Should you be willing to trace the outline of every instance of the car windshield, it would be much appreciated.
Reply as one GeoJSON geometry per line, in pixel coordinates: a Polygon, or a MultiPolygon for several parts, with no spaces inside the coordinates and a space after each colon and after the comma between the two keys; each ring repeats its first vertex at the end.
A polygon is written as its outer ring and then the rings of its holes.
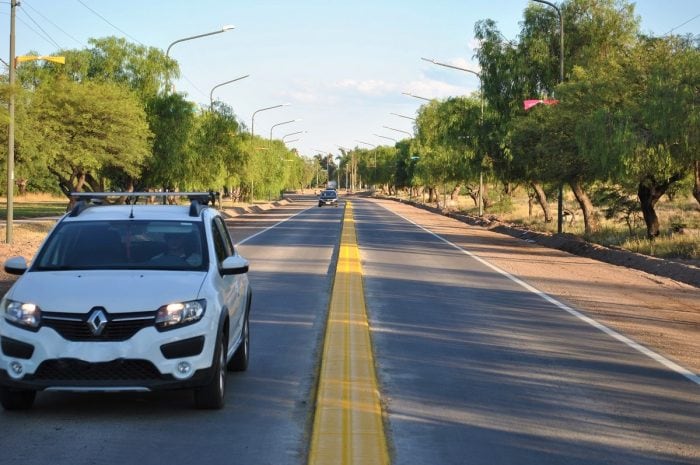
{"type": "Polygon", "coordinates": [[[337,196],[336,191],[330,190],[325,190],[327,191],[323,191],[321,195],[324,197],[333,198],[337,196]]]}
{"type": "Polygon", "coordinates": [[[93,269],[158,269],[181,270],[205,270],[208,264],[208,259],[201,222],[173,221],[132,221],[115,221],[67,222],[59,224],[49,237],[39,253],[32,267],[32,271],[93,269]]]}

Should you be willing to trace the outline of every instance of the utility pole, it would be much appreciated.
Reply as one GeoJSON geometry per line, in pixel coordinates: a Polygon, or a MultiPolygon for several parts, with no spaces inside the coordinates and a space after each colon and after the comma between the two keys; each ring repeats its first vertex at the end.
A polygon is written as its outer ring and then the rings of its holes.
{"type": "Polygon", "coordinates": [[[9,116],[8,133],[7,181],[7,194],[6,199],[7,203],[6,214],[7,212],[6,225],[6,244],[12,244],[13,240],[13,204],[14,182],[14,140],[15,92],[14,88],[15,80],[15,26],[16,8],[18,5],[18,0],[10,0],[11,9],[9,70],[9,79],[10,91],[8,109],[9,116]]]}

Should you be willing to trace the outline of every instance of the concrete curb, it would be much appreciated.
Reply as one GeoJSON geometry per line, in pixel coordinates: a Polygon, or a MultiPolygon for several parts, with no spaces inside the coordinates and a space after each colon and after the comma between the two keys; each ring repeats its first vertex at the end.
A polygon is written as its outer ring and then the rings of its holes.
{"type": "Polygon", "coordinates": [[[382,199],[395,201],[438,214],[449,217],[473,226],[480,226],[492,231],[546,247],[560,250],[573,254],[620,266],[635,269],[694,286],[700,288],[700,268],[694,266],[657,258],[621,249],[603,246],[591,243],[570,234],[555,234],[541,233],[511,226],[500,222],[487,219],[449,212],[412,201],[388,197],[381,197],[382,199]]]}
{"type": "Polygon", "coordinates": [[[293,201],[287,197],[271,203],[229,207],[222,206],[219,210],[225,218],[232,218],[243,215],[253,213],[261,213],[265,211],[292,203],[293,201]]]}

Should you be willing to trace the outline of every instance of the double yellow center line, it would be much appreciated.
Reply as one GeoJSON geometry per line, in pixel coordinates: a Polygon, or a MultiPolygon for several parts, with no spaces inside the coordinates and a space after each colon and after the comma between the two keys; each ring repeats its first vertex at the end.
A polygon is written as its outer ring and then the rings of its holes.
{"type": "Polygon", "coordinates": [[[351,203],[347,202],[345,211],[339,255],[332,292],[325,338],[309,459],[309,465],[389,464],[389,460],[385,436],[369,331],[362,281],[362,273],[351,203]]]}

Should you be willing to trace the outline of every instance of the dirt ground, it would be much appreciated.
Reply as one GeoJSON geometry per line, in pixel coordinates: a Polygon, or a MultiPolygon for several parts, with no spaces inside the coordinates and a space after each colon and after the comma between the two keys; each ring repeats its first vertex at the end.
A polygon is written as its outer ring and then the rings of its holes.
{"type": "MultiPolygon", "coordinates": [[[[587,315],[686,368],[700,374],[700,288],[667,278],[625,267],[609,264],[538,245],[527,241],[466,224],[457,220],[389,200],[374,200],[389,209],[423,226],[521,279],[538,289],[583,312],[587,315]]],[[[0,263],[12,256],[20,255],[30,260],[52,223],[15,224],[13,245],[0,243],[0,263]]],[[[17,277],[0,272],[0,293],[5,293],[17,277]]],[[[5,237],[4,228],[0,228],[0,234],[5,237]]]]}

